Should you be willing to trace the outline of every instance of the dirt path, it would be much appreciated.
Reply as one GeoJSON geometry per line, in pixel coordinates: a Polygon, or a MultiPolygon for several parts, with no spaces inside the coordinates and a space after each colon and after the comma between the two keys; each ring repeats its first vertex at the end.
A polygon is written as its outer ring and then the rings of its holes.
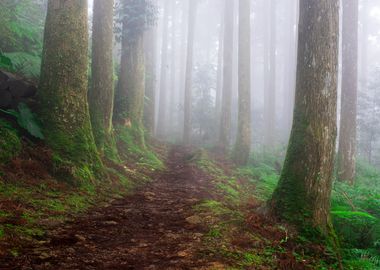
{"type": "Polygon", "coordinates": [[[152,183],[138,191],[134,195],[115,201],[107,207],[94,210],[80,218],[52,231],[40,246],[29,247],[10,268],[0,268],[1,269],[114,269],[203,269],[208,264],[198,255],[201,245],[201,238],[205,232],[201,225],[198,217],[194,215],[193,206],[203,199],[207,197],[207,186],[198,175],[193,167],[186,162],[187,150],[183,148],[177,147],[172,150],[168,159],[167,170],[157,176],[152,183]]]}

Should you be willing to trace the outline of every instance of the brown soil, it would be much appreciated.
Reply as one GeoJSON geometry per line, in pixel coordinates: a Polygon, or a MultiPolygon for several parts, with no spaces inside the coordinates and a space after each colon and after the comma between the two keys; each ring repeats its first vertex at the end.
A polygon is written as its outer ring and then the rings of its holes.
{"type": "Polygon", "coordinates": [[[200,255],[201,245],[201,239],[205,231],[199,218],[193,211],[193,206],[209,196],[206,180],[199,176],[195,169],[187,160],[188,150],[177,146],[170,153],[167,164],[167,169],[161,173],[149,184],[132,195],[114,201],[106,207],[93,209],[83,216],[58,227],[50,229],[46,237],[37,244],[26,244],[21,255],[15,259],[11,257],[0,259],[0,269],[167,269],[200,269],[207,268],[207,263],[200,255]]]}

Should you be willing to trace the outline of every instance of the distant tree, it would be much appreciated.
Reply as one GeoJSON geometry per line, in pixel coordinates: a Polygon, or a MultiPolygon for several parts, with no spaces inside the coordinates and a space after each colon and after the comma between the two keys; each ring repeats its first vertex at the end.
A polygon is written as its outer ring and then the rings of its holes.
{"type": "Polygon", "coordinates": [[[90,117],[87,98],[88,82],[88,39],[87,0],[81,0],[73,1],[55,0],[49,1],[45,29],[41,76],[38,95],[40,102],[40,116],[43,122],[47,143],[55,151],[56,161],[65,162],[65,166],[74,166],[67,173],[77,176],[83,175],[82,171],[84,167],[89,168],[91,172],[95,172],[102,166],[99,158],[91,128],[90,117]]]}
{"type": "Polygon", "coordinates": [[[188,29],[187,46],[187,53],[185,83],[184,111],[184,127],[183,140],[185,144],[189,144],[191,140],[192,127],[191,122],[192,88],[193,62],[194,39],[197,5],[198,0],[190,0],[189,5],[188,29]]]}
{"type": "Polygon", "coordinates": [[[358,77],[358,13],[359,9],[358,0],[352,0],[350,1],[343,1],[343,31],[342,42],[343,46],[342,57],[342,84],[341,105],[339,143],[339,147],[337,161],[337,176],[338,180],[345,181],[351,184],[354,184],[356,161],[356,138],[357,99],[358,77]]]}
{"type": "Polygon", "coordinates": [[[168,98],[167,94],[168,90],[168,77],[167,73],[168,69],[168,44],[169,40],[168,36],[169,32],[169,18],[170,10],[169,0],[164,0],[163,28],[161,54],[160,82],[159,103],[158,111],[157,130],[157,137],[163,138],[166,133],[168,98]]]}
{"type": "Polygon", "coordinates": [[[339,0],[302,0],[300,4],[300,11],[297,76],[295,107],[292,131],[283,170],[277,187],[271,199],[270,204],[272,211],[280,218],[296,225],[301,229],[310,225],[324,234],[328,234],[330,221],[330,199],[331,195],[336,133],[337,85],[338,67],[339,21],[339,0]]]}
{"type": "Polygon", "coordinates": [[[117,124],[125,127],[131,130],[134,134],[135,142],[144,148],[145,144],[144,139],[143,114],[145,89],[145,74],[144,51],[144,32],[151,22],[152,10],[151,3],[146,0],[125,0],[121,2],[120,15],[122,25],[121,40],[121,56],[119,80],[115,97],[115,113],[114,118],[117,124]]]}
{"type": "Polygon", "coordinates": [[[219,123],[221,116],[222,99],[223,79],[223,64],[224,52],[223,48],[224,38],[224,32],[225,26],[224,28],[225,21],[224,23],[225,17],[225,8],[226,7],[222,8],[221,16],[221,20],[219,28],[218,50],[218,62],[217,71],[216,94],[215,101],[216,99],[215,106],[215,116],[219,123]]]}
{"type": "Polygon", "coordinates": [[[265,40],[264,44],[265,48],[265,76],[264,103],[264,148],[267,150],[273,147],[275,142],[276,113],[276,0],[267,0],[267,34],[265,34],[265,40]]]}
{"type": "Polygon", "coordinates": [[[157,48],[156,44],[157,40],[157,27],[153,27],[145,33],[144,43],[146,72],[145,75],[145,94],[144,119],[145,127],[150,136],[154,135],[155,123],[156,97],[155,99],[156,92],[157,78],[156,62],[157,54],[157,48]]]}
{"type": "Polygon", "coordinates": [[[238,129],[233,159],[238,165],[243,165],[247,164],[249,158],[251,147],[251,94],[250,96],[251,88],[250,78],[251,74],[250,62],[251,54],[250,50],[251,46],[251,42],[250,27],[251,23],[250,16],[250,0],[239,0],[239,46],[238,59],[239,63],[238,72],[238,88],[239,93],[238,102],[238,129]]]}
{"type": "Polygon", "coordinates": [[[232,104],[233,72],[233,48],[234,26],[234,8],[232,7],[235,3],[235,1],[225,0],[224,17],[223,61],[223,79],[221,100],[222,100],[221,104],[219,141],[218,144],[221,150],[227,150],[230,145],[231,137],[231,127],[232,109],[231,102],[232,104]]]}
{"type": "Polygon", "coordinates": [[[101,0],[94,0],[93,24],[92,61],[92,84],[89,93],[89,101],[92,126],[96,143],[99,151],[104,156],[110,158],[117,159],[117,153],[113,135],[113,129],[112,120],[114,99],[113,46],[113,8],[114,0],[105,1],[101,0]]]}

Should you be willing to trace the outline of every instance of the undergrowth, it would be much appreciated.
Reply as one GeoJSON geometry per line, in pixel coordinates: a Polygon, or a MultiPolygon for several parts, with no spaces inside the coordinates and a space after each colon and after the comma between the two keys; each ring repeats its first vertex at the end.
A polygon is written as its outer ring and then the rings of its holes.
{"type": "MultiPolygon", "coordinates": [[[[249,238],[256,238],[251,247],[258,244],[268,246],[273,239],[264,237],[247,228],[245,207],[255,208],[269,199],[277,184],[281,170],[282,154],[256,154],[248,166],[240,168],[233,168],[232,173],[226,174],[220,166],[210,157],[206,151],[202,150],[196,153],[193,158],[198,167],[211,176],[218,200],[212,201],[206,201],[197,206],[196,211],[216,217],[216,221],[209,223],[210,230],[208,234],[207,241],[213,252],[233,264],[239,269],[249,266],[254,266],[258,262],[262,265],[272,265],[276,263],[259,250],[253,252],[256,256],[250,264],[249,250],[236,248],[232,240],[234,230],[249,231],[249,238]]],[[[358,162],[356,184],[352,186],[336,181],[333,188],[331,213],[334,227],[338,236],[342,249],[344,269],[353,270],[380,269],[380,172],[371,166],[363,162],[358,162]]],[[[336,261],[328,258],[334,256],[332,251],[327,257],[313,258],[313,254],[294,251],[293,257],[299,262],[306,261],[310,269],[339,269],[336,261]]],[[[295,243],[307,245],[312,245],[313,241],[300,236],[296,236],[295,243]]],[[[286,250],[273,250],[268,253],[277,253],[286,252],[286,250]]],[[[275,226],[275,230],[280,231],[282,229],[275,226]]],[[[328,246],[325,252],[329,253],[328,246]]],[[[255,219],[255,223],[261,223],[255,219]]],[[[286,233],[291,236],[290,231],[286,233]]],[[[260,232],[260,228],[255,229],[260,232]]]]}

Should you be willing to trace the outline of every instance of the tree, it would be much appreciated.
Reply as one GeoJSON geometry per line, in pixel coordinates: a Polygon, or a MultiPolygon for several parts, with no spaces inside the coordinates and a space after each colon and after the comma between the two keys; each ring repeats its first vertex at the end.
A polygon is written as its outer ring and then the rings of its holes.
{"type": "Polygon", "coordinates": [[[192,93],[192,85],[193,63],[194,36],[195,28],[196,16],[197,4],[197,0],[191,0],[189,4],[188,30],[187,45],[187,54],[186,67],[185,86],[184,109],[184,127],[183,140],[185,144],[190,144],[192,130],[191,125],[191,115],[192,93]]]}
{"type": "Polygon", "coordinates": [[[357,99],[358,77],[358,12],[359,8],[358,4],[358,0],[352,0],[350,1],[343,1],[343,19],[342,42],[343,46],[342,57],[342,83],[340,128],[339,139],[339,146],[337,162],[337,176],[339,180],[353,184],[355,176],[356,158],[356,135],[357,99]]]}
{"type": "Polygon", "coordinates": [[[156,69],[157,48],[156,44],[157,38],[157,27],[153,27],[148,31],[146,33],[144,42],[145,46],[145,61],[146,69],[145,90],[146,100],[145,98],[144,115],[145,127],[149,135],[153,135],[155,126],[155,114],[156,102],[155,98],[157,78],[156,69]]]}
{"type": "Polygon", "coordinates": [[[55,153],[56,169],[65,176],[75,176],[79,178],[93,178],[93,172],[97,172],[101,165],[92,132],[87,98],[88,76],[88,43],[87,0],[81,0],[73,1],[56,0],[49,1],[45,29],[40,85],[38,94],[40,103],[40,116],[43,122],[47,143],[55,153]],[[65,163],[61,167],[59,163],[65,163]]]}
{"type": "Polygon", "coordinates": [[[166,130],[167,106],[168,102],[167,93],[167,78],[168,52],[168,48],[169,16],[169,0],[165,0],[164,11],[163,34],[162,38],[161,57],[161,67],[160,84],[159,103],[158,114],[157,133],[158,137],[164,138],[166,130]]]}
{"type": "Polygon", "coordinates": [[[89,103],[92,126],[96,143],[100,153],[110,158],[117,158],[117,153],[113,136],[113,128],[112,121],[114,98],[113,67],[113,0],[106,1],[100,0],[94,0],[93,27],[92,58],[92,86],[89,92],[89,103]]]}
{"type": "Polygon", "coordinates": [[[267,26],[267,30],[266,39],[264,44],[266,53],[265,58],[265,69],[264,110],[264,145],[266,149],[270,148],[274,146],[274,139],[276,119],[276,75],[276,4],[274,0],[269,0],[267,6],[268,17],[267,26]]]}
{"type": "Polygon", "coordinates": [[[223,74],[222,97],[222,104],[220,118],[221,116],[220,125],[219,142],[219,146],[222,150],[226,150],[230,146],[231,125],[232,107],[231,109],[232,95],[232,86],[233,82],[232,79],[233,71],[232,73],[233,65],[233,48],[234,26],[234,10],[230,5],[235,3],[235,1],[225,0],[224,16],[225,20],[224,24],[223,59],[223,74]]]}
{"type": "Polygon", "coordinates": [[[338,70],[339,0],[305,0],[300,2],[300,14],[297,76],[295,106],[292,130],[287,153],[282,173],[278,185],[273,194],[270,203],[271,209],[279,218],[295,224],[301,229],[311,225],[323,234],[328,233],[330,221],[330,201],[332,185],[332,178],[335,148],[336,130],[337,84],[338,70]]]}
{"type": "Polygon", "coordinates": [[[125,0],[122,4],[122,46],[119,80],[115,100],[115,119],[118,124],[127,128],[132,132],[136,143],[142,147],[145,146],[144,138],[143,115],[145,88],[145,74],[144,51],[144,32],[147,26],[148,8],[148,2],[139,0],[125,0]]]}
{"type": "Polygon", "coordinates": [[[251,46],[250,41],[251,41],[250,28],[251,21],[250,20],[250,0],[239,0],[239,46],[238,59],[239,63],[238,70],[238,87],[239,94],[238,101],[239,105],[238,112],[238,129],[234,153],[234,161],[241,166],[247,164],[249,158],[251,146],[251,113],[250,78],[251,74],[250,61],[250,50],[251,46]]]}

